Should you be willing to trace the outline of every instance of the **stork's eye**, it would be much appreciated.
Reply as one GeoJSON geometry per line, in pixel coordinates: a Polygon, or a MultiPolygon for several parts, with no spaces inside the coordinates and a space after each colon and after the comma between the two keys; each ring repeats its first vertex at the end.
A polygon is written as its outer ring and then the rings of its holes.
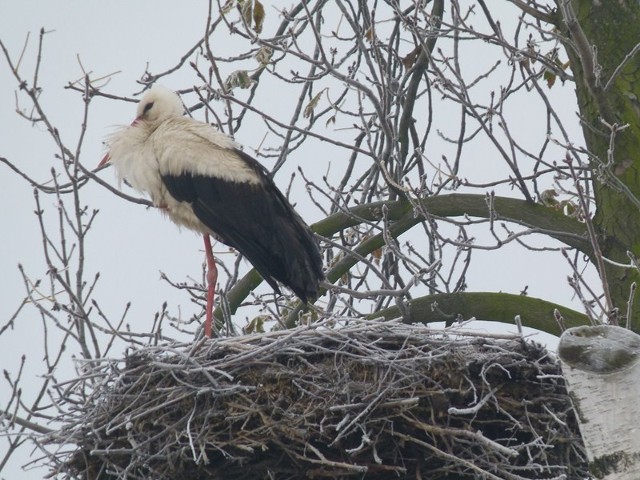
{"type": "Polygon", "coordinates": [[[153,107],[154,103],[155,102],[150,102],[144,106],[143,113],[144,114],[148,113],[149,110],[153,107]]]}

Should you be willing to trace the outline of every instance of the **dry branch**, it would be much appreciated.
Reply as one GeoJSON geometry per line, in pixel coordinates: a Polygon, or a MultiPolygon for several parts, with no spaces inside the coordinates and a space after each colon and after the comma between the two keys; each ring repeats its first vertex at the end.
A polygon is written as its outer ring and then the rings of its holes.
{"type": "Polygon", "coordinates": [[[545,479],[586,477],[584,457],[573,412],[556,359],[541,347],[514,336],[490,338],[434,330],[393,322],[343,321],[339,327],[318,326],[254,335],[218,339],[198,345],[185,344],[146,348],[132,352],[123,360],[87,363],[84,377],[74,384],[63,404],[70,408],[61,420],[65,426],[48,437],[48,447],[75,445],[73,449],[49,457],[53,471],[73,479],[200,478],[250,479],[269,478],[449,478],[545,479]]]}

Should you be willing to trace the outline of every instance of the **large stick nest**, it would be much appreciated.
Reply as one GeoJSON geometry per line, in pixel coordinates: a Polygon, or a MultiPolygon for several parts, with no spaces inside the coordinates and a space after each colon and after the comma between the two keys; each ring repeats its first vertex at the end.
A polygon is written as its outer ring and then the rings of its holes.
{"type": "Polygon", "coordinates": [[[213,340],[199,343],[143,348],[121,360],[88,365],[84,376],[75,384],[75,400],[66,403],[77,406],[66,415],[64,427],[50,436],[50,443],[76,447],[51,457],[54,472],[73,479],[218,479],[360,478],[497,479],[587,478],[582,442],[557,361],[541,347],[517,337],[481,337],[468,334],[445,334],[419,326],[373,322],[356,322],[340,328],[315,327],[213,340]]]}

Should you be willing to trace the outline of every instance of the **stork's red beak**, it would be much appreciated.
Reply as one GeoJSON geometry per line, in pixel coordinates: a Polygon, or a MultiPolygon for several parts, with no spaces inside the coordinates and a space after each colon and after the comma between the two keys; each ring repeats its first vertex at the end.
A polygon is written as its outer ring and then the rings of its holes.
{"type": "Polygon", "coordinates": [[[98,165],[98,168],[102,167],[104,165],[110,161],[110,156],[109,152],[107,153],[106,153],[98,165]]]}

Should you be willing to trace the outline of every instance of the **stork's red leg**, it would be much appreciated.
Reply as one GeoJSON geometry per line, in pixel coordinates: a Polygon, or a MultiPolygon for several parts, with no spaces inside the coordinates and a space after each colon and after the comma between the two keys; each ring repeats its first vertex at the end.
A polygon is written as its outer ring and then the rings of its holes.
{"type": "Polygon", "coordinates": [[[207,285],[208,283],[207,298],[205,325],[205,337],[212,338],[213,313],[215,289],[216,286],[218,273],[217,268],[213,254],[212,247],[209,235],[205,234],[204,237],[205,251],[207,262],[207,285]]]}

